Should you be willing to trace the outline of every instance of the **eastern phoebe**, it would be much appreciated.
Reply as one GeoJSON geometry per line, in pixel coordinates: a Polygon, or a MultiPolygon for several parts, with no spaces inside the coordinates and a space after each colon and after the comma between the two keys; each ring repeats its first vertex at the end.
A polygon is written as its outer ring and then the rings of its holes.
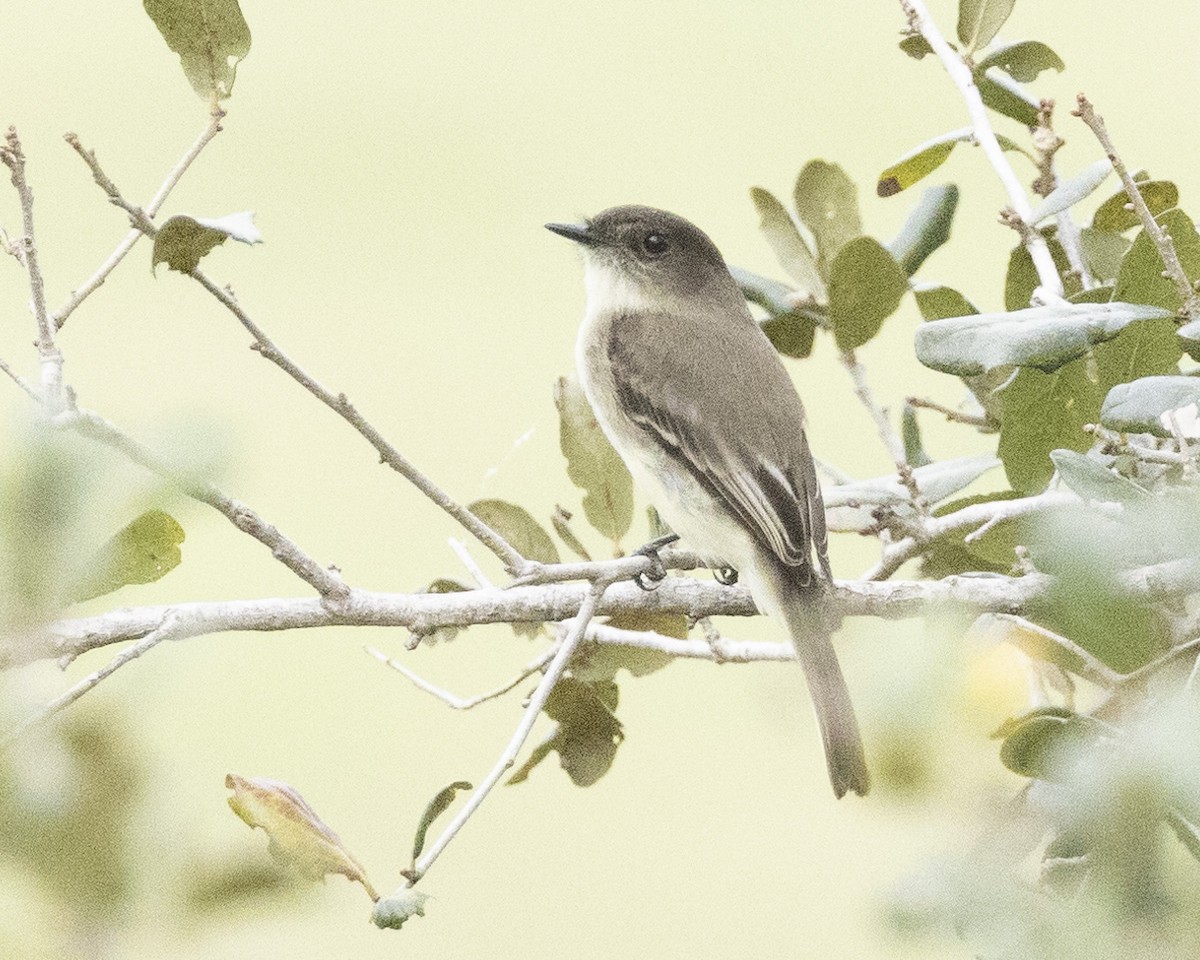
{"type": "Polygon", "coordinates": [[[755,322],[718,249],[704,232],[678,215],[648,207],[625,206],[608,209],[583,224],[547,224],[547,228],[582,245],[585,260],[586,314],[577,339],[576,360],[582,385],[603,430],[637,481],[682,539],[714,565],[737,568],[762,611],[785,622],[805,675],[820,727],[833,791],[840,798],[848,791],[866,794],[870,778],[851,698],[830,640],[822,577],[831,580],[823,499],[805,434],[802,403],[773,346],[755,322]]]}

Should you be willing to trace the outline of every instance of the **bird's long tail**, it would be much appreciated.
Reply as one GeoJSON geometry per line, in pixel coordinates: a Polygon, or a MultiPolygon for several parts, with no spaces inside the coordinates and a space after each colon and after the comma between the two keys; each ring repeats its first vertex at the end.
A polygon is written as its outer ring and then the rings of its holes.
{"type": "Polygon", "coordinates": [[[870,788],[870,777],[865,758],[861,735],[848,688],[831,642],[832,626],[828,613],[825,588],[821,584],[803,585],[795,583],[790,571],[774,570],[771,579],[773,605],[779,609],[768,611],[783,617],[802,666],[822,736],[830,781],[836,797],[840,798],[850,791],[864,796],[870,788]]]}

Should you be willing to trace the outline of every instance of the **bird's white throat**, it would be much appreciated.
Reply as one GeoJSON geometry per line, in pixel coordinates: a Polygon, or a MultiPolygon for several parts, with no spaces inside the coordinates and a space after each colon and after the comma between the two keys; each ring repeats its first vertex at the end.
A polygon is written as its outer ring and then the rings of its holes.
{"type": "Polygon", "coordinates": [[[661,304],[655,303],[647,294],[644,287],[622,270],[600,258],[588,256],[585,260],[585,273],[586,311],[590,317],[598,314],[661,309],[661,304]]]}

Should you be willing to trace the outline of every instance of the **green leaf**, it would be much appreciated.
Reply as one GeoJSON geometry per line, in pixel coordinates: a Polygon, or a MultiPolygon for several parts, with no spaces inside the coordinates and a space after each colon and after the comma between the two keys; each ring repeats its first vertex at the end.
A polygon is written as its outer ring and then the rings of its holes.
{"type": "Polygon", "coordinates": [[[1146,491],[1129,480],[1115,473],[1094,459],[1076,451],[1060,449],[1051,452],[1050,456],[1063,482],[1082,499],[1104,502],[1136,503],[1145,501],[1149,496],[1146,491]]]}
{"type": "Polygon", "coordinates": [[[939,285],[926,287],[914,287],[914,298],[924,320],[933,321],[976,314],[977,310],[965,296],[958,291],[948,287],[939,285]]]}
{"type": "Polygon", "coordinates": [[[910,278],[930,255],[948,241],[952,222],[959,197],[959,190],[953,183],[927,189],[906,220],[899,234],[887,245],[887,249],[910,278]]]}
{"type": "Polygon", "coordinates": [[[1100,413],[1100,423],[1109,429],[1132,433],[1150,433],[1163,438],[1171,435],[1160,419],[1166,413],[1193,404],[1200,404],[1200,380],[1194,377],[1164,375],[1143,377],[1127,383],[1119,383],[1111,388],[1104,400],[1100,413]]]}
{"type": "Polygon", "coordinates": [[[525,558],[543,563],[551,564],[560,562],[559,553],[551,537],[526,509],[520,506],[500,499],[480,499],[468,505],[468,509],[487,525],[500,534],[525,558]]]}
{"type": "Polygon", "coordinates": [[[884,319],[895,312],[908,286],[906,274],[889,252],[871,237],[857,237],[846,244],[837,255],[829,272],[829,314],[838,348],[843,351],[850,351],[868,342],[879,330],[884,319]]]}
{"type": "Polygon", "coordinates": [[[160,262],[166,262],[169,269],[184,273],[190,273],[197,268],[201,259],[229,237],[252,246],[262,241],[261,235],[252,222],[253,213],[247,211],[220,218],[195,218],[179,214],[168,219],[155,235],[152,254],[152,271],[160,262]]]}
{"type": "Polygon", "coordinates": [[[1119,272],[1121,263],[1132,243],[1122,235],[1086,226],[1080,232],[1080,246],[1082,258],[1087,269],[1095,277],[1102,280],[1114,281],[1119,272]]]}
{"type": "Polygon", "coordinates": [[[1090,164],[1072,178],[1060,180],[1058,184],[1038,205],[1032,212],[1030,223],[1036,224],[1073,206],[1092,194],[1112,172],[1112,165],[1106,158],[1090,164]]]}
{"type": "Polygon", "coordinates": [[[978,63],[978,70],[985,71],[993,66],[1001,69],[1020,82],[1033,82],[1041,72],[1052,69],[1059,72],[1065,69],[1065,65],[1059,56],[1047,45],[1038,41],[1021,41],[996,48],[978,63]]]}
{"type": "MultiPolygon", "coordinates": [[[[1116,298],[1134,303],[1151,304],[1174,312],[1180,309],[1183,302],[1175,283],[1162,275],[1165,267],[1151,237],[1143,229],[1135,238],[1121,265],[1117,278],[1116,298]]],[[[1158,216],[1156,220],[1171,237],[1180,262],[1189,280],[1200,278],[1200,237],[1190,217],[1180,209],[1172,209],[1158,216]]]]}
{"type": "Polygon", "coordinates": [[[915,409],[911,404],[906,402],[902,408],[901,429],[901,435],[904,447],[905,462],[912,467],[923,466],[933,462],[923,447],[920,431],[915,409]]]}
{"type": "Polygon", "coordinates": [[[573,516],[570,512],[557,504],[555,510],[551,517],[551,522],[555,531],[566,546],[581,559],[589,563],[592,559],[586,548],[570,528],[569,523],[573,516]]]}
{"type": "Polygon", "coordinates": [[[900,158],[879,174],[876,188],[878,197],[886,197],[894,195],[927,176],[942,165],[959,142],[974,140],[973,128],[967,127],[952,131],[918,145],[900,158]]]}
{"type": "Polygon", "coordinates": [[[825,286],[817,267],[815,258],[784,205],[767,190],[756,187],[751,189],[751,196],[760,218],[760,229],[771,247],[780,265],[799,286],[801,296],[809,296],[821,303],[826,300],[825,286]]]}
{"type": "Polygon", "coordinates": [[[828,277],[832,262],[843,246],[862,234],[857,198],[857,188],[839,165],[820,160],[813,160],[806,165],[798,176],[794,191],[794,204],[801,221],[813,235],[817,247],[819,271],[823,277],[828,277]]]}
{"type": "Polygon", "coordinates": [[[246,778],[233,774],[227,774],[224,785],[235,792],[227,800],[234,813],[251,827],[264,829],[270,839],[269,852],[307,880],[322,880],[326,874],[342,874],[350,880],[361,884],[374,901],[378,896],[361,866],[334,832],[327,826],[297,791],[286,783],[262,778],[246,778]]]}
{"type": "Polygon", "coordinates": [[[804,358],[811,354],[816,330],[822,315],[818,310],[796,306],[797,291],[780,282],[763,277],[738,267],[731,266],[730,271],[747,301],[762,307],[768,316],[758,322],[778,352],[791,357],[804,358]]]}
{"type": "Polygon", "coordinates": [[[1099,285],[1089,290],[1082,290],[1067,297],[1068,301],[1075,304],[1094,303],[1108,303],[1112,301],[1116,283],[1108,282],[1099,285]]]}
{"type": "Polygon", "coordinates": [[[215,95],[222,100],[231,94],[238,63],[249,53],[252,37],[237,0],[143,0],[144,7],[171,50],[179,56],[184,73],[198,95],[205,99],[215,95]]]}
{"type": "Polygon", "coordinates": [[[978,69],[974,72],[974,79],[982,100],[987,107],[1030,128],[1036,127],[1041,103],[1034,98],[1018,83],[996,66],[985,71],[978,69]]]}
{"type": "MultiPolygon", "coordinates": [[[[468,591],[470,588],[458,581],[448,578],[438,578],[419,590],[418,593],[439,594],[468,591]]],[[[432,644],[440,642],[449,642],[455,639],[462,628],[455,626],[447,625],[436,628],[430,632],[421,634],[423,641],[432,644]]]]}
{"type": "Polygon", "coordinates": [[[1098,738],[1098,725],[1095,721],[1059,707],[1047,707],[1033,711],[1002,726],[995,736],[1004,738],[1000,751],[1001,762],[1010,770],[1022,776],[1038,779],[1059,780],[1064,776],[1063,765],[1072,761],[1079,752],[1098,738]]]}
{"type": "MultiPolygon", "coordinates": [[[[1140,219],[1135,211],[1125,208],[1130,202],[1125,190],[1121,189],[1102,203],[1093,216],[1092,225],[1095,229],[1119,233],[1140,225],[1140,219]]],[[[1167,210],[1177,206],[1179,197],[1177,185],[1169,181],[1145,180],[1139,183],[1139,191],[1151,212],[1156,217],[1167,210]]]]}
{"type": "Polygon", "coordinates": [[[424,906],[431,896],[411,887],[401,886],[388,897],[379,899],[374,906],[370,919],[380,929],[400,929],[407,920],[414,916],[424,916],[424,906]]]}
{"type": "Polygon", "coordinates": [[[457,781],[448,785],[432,798],[422,814],[415,832],[412,854],[412,861],[414,865],[423,850],[426,837],[429,828],[432,824],[454,801],[456,794],[460,791],[473,789],[473,785],[466,781],[457,781]]]}
{"type": "Polygon", "coordinates": [[[998,392],[1003,406],[1002,423],[997,452],[1003,462],[1010,487],[1026,494],[1038,493],[1045,488],[1055,471],[1049,453],[1062,447],[1082,452],[1091,446],[1092,438],[1082,430],[1084,425],[1095,421],[1099,405],[1099,389],[1087,376],[1085,360],[1075,360],[1049,374],[1031,367],[1022,367],[1013,379],[998,392]]]}
{"type": "Polygon", "coordinates": [[[544,713],[558,724],[551,736],[536,748],[526,762],[509,780],[509,784],[520,783],[527,779],[531,771],[552,751],[558,752],[561,766],[577,786],[590,786],[610,770],[617,749],[624,736],[621,723],[614,715],[618,700],[618,687],[610,681],[587,683],[572,677],[566,677],[559,681],[549,696],[544,713]]]}
{"type": "MultiPolygon", "coordinates": [[[[1011,253],[1005,280],[1005,304],[1007,310],[1014,311],[1029,307],[1034,293],[1041,281],[1028,250],[1022,245],[1018,245],[1011,253]]],[[[1080,279],[1071,273],[1071,265],[1064,249],[1057,239],[1043,231],[1055,267],[1063,281],[1065,295],[1069,298],[1083,289],[1080,279]]]]}
{"type": "Polygon", "coordinates": [[[934,52],[932,48],[922,35],[917,33],[904,37],[899,43],[900,49],[906,54],[914,59],[920,60],[925,56],[934,52]]]}
{"type": "Polygon", "coordinates": [[[554,399],[559,415],[560,448],[567,462],[567,472],[571,482],[584,491],[582,506],[589,523],[601,534],[616,544],[630,528],[633,512],[633,482],[630,473],[604,434],[582,389],[574,378],[560,377],[555,386],[554,399]]]}
{"type": "Polygon", "coordinates": [[[1007,365],[1030,367],[1049,372],[1085,354],[1094,345],[1116,337],[1125,327],[1136,322],[1170,317],[1171,313],[1158,307],[1114,302],[1103,304],[1058,304],[1004,313],[985,314],[941,320],[923,325],[916,332],[916,354],[922,363],[936,370],[961,376],[978,374],[1007,365]]]}
{"type": "Polygon", "coordinates": [[[959,13],[957,27],[957,34],[960,41],[967,49],[968,53],[988,45],[1010,16],[1016,0],[959,0],[959,13]]]}
{"type": "Polygon", "coordinates": [[[142,584],[156,581],[178,566],[182,559],[180,547],[185,538],[184,530],[174,518],[160,510],[151,510],[143,513],[116,533],[89,561],[86,572],[72,591],[74,601],[79,602],[109,593],[129,584],[142,584]]]}

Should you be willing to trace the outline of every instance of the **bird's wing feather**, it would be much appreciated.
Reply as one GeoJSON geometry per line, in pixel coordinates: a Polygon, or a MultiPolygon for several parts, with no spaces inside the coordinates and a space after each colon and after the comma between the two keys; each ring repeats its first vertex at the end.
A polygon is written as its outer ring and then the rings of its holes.
{"type": "Polygon", "coordinates": [[[725,317],[635,312],[615,317],[611,325],[607,348],[618,399],[628,418],[677,460],[751,531],[757,541],[782,562],[797,569],[803,583],[811,579],[813,548],[827,577],[825,509],[803,426],[803,408],[794,387],[771,344],[749,316],[725,317]],[[714,390],[713,364],[726,367],[722,392],[714,390]]]}

